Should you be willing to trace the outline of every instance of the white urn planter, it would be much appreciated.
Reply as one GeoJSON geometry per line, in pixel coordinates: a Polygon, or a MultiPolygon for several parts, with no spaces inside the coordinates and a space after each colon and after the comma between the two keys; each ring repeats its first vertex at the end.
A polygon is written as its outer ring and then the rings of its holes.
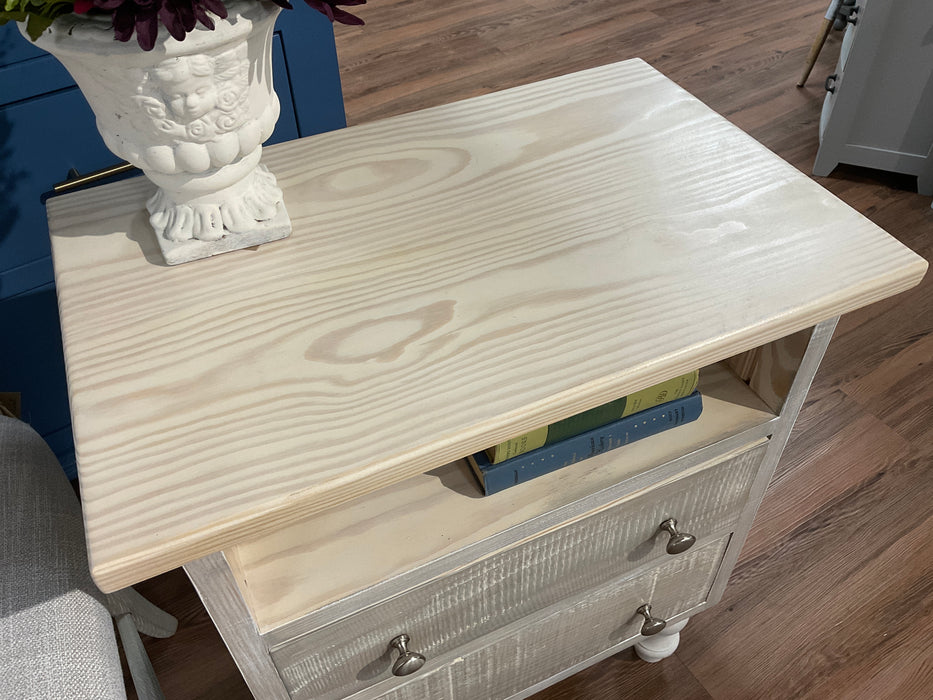
{"type": "Polygon", "coordinates": [[[143,51],[133,42],[115,41],[109,17],[66,15],[57,19],[35,43],[55,56],[69,71],[95,113],[98,128],[110,151],[140,168],[158,188],[147,204],[149,218],[167,264],[181,263],[286,237],[292,229],[275,176],[260,163],[262,144],[271,134],[279,114],[279,102],[273,88],[271,58],[272,32],[280,7],[270,2],[246,0],[227,3],[228,18],[216,18],[214,31],[199,26],[182,41],[174,40],[162,26],[153,51],[143,51]]]}

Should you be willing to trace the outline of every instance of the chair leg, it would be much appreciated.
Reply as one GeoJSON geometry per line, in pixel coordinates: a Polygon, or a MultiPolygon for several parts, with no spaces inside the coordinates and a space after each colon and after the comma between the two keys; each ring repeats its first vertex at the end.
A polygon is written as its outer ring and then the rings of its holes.
{"type": "Polygon", "coordinates": [[[131,613],[123,613],[115,617],[118,632],[135,689],[139,700],[165,700],[149,658],[142,641],[131,613]]]}
{"type": "Polygon", "coordinates": [[[163,638],[172,636],[177,629],[177,619],[153,604],[132,588],[126,588],[106,595],[106,604],[115,621],[135,689],[140,700],[165,700],[144,645],[140,637],[140,632],[150,637],[163,638]]]}
{"type": "Polygon", "coordinates": [[[109,611],[114,618],[128,614],[132,616],[135,627],[141,633],[151,637],[160,638],[166,638],[172,636],[177,629],[177,619],[153,604],[132,588],[126,588],[107,595],[106,603],[109,611]]]}
{"type": "Polygon", "coordinates": [[[812,44],[807,57],[805,67],[802,76],[798,82],[796,83],[797,87],[803,87],[814,65],[833,26],[836,12],[840,4],[840,0],[831,0],[830,4],[817,35],[812,44]]]}

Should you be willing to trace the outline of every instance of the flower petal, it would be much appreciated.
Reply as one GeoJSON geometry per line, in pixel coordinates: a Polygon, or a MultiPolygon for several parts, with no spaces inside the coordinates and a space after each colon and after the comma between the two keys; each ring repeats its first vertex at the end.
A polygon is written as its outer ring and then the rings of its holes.
{"type": "Polygon", "coordinates": [[[200,0],[199,4],[207,10],[223,20],[228,15],[226,7],[221,0],[200,0]]]}
{"type": "Polygon", "coordinates": [[[149,13],[137,15],[135,26],[138,44],[145,52],[153,49],[158,33],[158,18],[156,12],[147,12],[149,13]]]}
{"type": "Polygon", "coordinates": [[[335,6],[333,9],[334,15],[334,20],[345,25],[363,25],[364,21],[360,18],[342,9],[335,6]]]}
{"type": "Polygon", "coordinates": [[[135,14],[132,8],[127,6],[119,6],[114,11],[112,17],[115,38],[119,41],[126,42],[132,37],[135,27],[135,14]]]}
{"type": "Polygon", "coordinates": [[[209,13],[204,8],[201,4],[196,4],[193,8],[196,17],[201,24],[210,30],[215,30],[215,24],[209,13]]]}

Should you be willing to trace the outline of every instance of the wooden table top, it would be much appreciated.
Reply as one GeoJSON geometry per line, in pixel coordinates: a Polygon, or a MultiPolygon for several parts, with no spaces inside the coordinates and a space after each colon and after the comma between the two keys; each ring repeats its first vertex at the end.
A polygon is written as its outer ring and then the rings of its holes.
{"type": "Polygon", "coordinates": [[[483,448],[492,444],[917,285],[927,268],[924,260],[638,59],[265,149],[264,161],[278,176],[295,232],[284,241],[175,267],[163,265],[143,207],[154,187],[142,177],[53,199],[48,204],[79,473],[93,576],[103,590],[115,590],[483,448]]]}

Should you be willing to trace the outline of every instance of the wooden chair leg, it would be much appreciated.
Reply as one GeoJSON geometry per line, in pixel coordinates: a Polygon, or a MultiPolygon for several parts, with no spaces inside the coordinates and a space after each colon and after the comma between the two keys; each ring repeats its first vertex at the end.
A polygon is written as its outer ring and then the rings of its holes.
{"type": "Polygon", "coordinates": [[[114,618],[127,614],[131,615],[135,626],[138,631],[148,636],[158,638],[164,638],[172,636],[178,627],[176,618],[157,607],[132,588],[126,588],[107,595],[107,607],[114,618]]]}
{"type": "Polygon", "coordinates": [[[139,634],[132,614],[124,613],[115,617],[118,632],[132,680],[139,700],[165,700],[149,658],[139,634]]]}
{"type": "Polygon", "coordinates": [[[172,636],[177,628],[177,619],[153,604],[132,588],[126,588],[106,595],[106,604],[115,621],[134,687],[140,700],[165,700],[141,637],[140,632],[150,637],[163,638],[172,636]]]}
{"type": "Polygon", "coordinates": [[[803,87],[812,69],[833,26],[835,15],[840,5],[841,0],[831,0],[829,8],[824,17],[820,30],[817,35],[812,44],[806,60],[806,64],[801,78],[797,83],[797,87],[803,87]]]}

